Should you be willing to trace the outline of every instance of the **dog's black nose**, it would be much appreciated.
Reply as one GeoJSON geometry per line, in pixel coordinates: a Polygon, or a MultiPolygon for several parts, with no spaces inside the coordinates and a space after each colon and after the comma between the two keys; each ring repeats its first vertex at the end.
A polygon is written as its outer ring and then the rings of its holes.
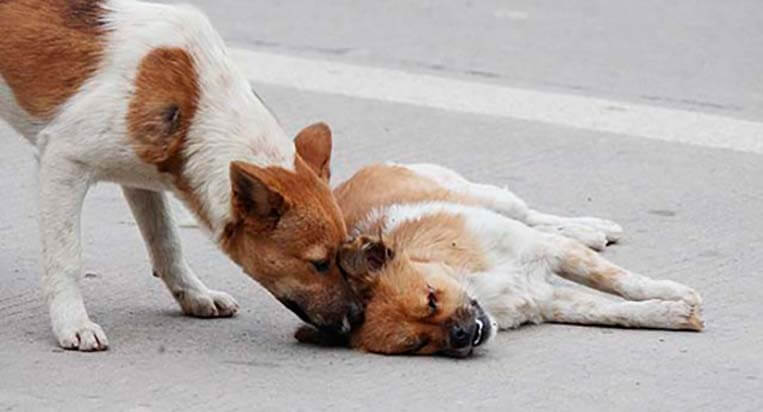
{"type": "Polygon", "coordinates": [[[456,349],[460,349],[472,345],[473,337],[476,331],[474,327],[465,327],[461,325],[457,325],[452,327],[450,333],[450,344],[451,348],[456,349]]]}

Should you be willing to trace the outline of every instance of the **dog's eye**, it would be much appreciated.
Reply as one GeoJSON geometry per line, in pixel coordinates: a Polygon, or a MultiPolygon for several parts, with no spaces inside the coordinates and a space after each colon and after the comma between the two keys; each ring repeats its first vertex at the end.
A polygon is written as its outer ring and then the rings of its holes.
{"type": "Polygon", "coordinates": [[[437,309],[437,297],[434,291],[430,291],[428,295],[428,306],[431,312],[434,313],[437,309]]]}
{"type": "Polygon", "coordinates": [[[330,261],[326,259],[322,260],[314,261],[311,261],[311,263],[317,272],[322,273],[327,272],[330,268],[330,261]]]}

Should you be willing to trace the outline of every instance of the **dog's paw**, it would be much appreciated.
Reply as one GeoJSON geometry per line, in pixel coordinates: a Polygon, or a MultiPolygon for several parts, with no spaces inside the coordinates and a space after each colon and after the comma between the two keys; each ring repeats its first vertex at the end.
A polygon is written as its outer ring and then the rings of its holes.
{"type": "Polygon", "coordinates": [[[173,292],[174,297],[180,305],[184,314],[197,317],[205,318],[228,317],[235,316],[238,312],[239,306],[236,300],[231,296],[224,292],[209,290],[198,291],[194,290],[185,290],[181,291],[173,292]]]}
{"type": "Polygon", "coordinates": [[[543,225],[535,226],[534,228],[541,231],[549,233],[555,233],[578,241],[582,243],[593,250],[600,251],[604,250],[609,242],[605,233],[589,226],[575,223],[564,223],[553,225],[543,225]]]}
{"type": "Polygon", "coordinates": [[[657,293],[652,297],[664,300],[677,301],[682,301],[692,306],[696,306],[698,307],[702,305],[702,299],[698,292],[687,286],[677,282],[669,280],[657,280],[659,287],[657,293]]]}
{"type": "Polygon", "coordinates": [[[693,289],[689,287],[673,281],[679,299],[691,305],[698,307],[702,306],[702,299],[698,292],[693,289]]]}
{"type": "Polygon", "coordinates": [[[66,325],[54,325],[54,332],[61,347],[65,349],[84,351],[86,352],[107,350],[108,346],[108,340],[102,328],[97,324],[87,319],[77,322],[72,322],[66,325]]]}
{"type": "Polygon", "coordinates": [[[668,312],[669,326],[673,329],[697,331],[702,331],[704,328],[704,322],[701,315],[701,306],[697,305],[692,305],[682,301],[678,301],[674,302],[664,302],[669,307],[668,312]]]}
{"type": "Polygon", "coordinates": [[[602,232],[605,236],[608,243],[614,243],[620,240],[623,236],[623,228],[618,224],[609,220],[591,217],[569,218],[571,223],[587,226],[595,231],[602,232]]]}

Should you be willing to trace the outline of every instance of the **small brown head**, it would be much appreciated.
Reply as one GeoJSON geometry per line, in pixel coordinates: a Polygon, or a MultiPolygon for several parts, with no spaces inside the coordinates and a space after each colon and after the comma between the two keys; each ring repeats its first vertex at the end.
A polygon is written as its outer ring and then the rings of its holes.
{"type": "MultiPolygon", "coordinates": [[[[386,354],[418,354],[422,355],[439,354],[458,357],[465,357],[471,354],[474,348],[488,341],[494,333],[494,323],[477,301],[470,297],[463,284],[459,282],[447,266],[435,263],[419,262],[405,255],[404,251],[396,251],[386,245],[380,237],[363,236],[342,248],[339,254],[339,264],[346,273],[351,286],[363,302],[365,313],[365,322],[353,329],[348,342],[350,346],[371,352],[386,354]]],[[[335,344],[338,340],[304,329],[298,331],[297,339],[325,344],[335,344]]]]}
{"type": "Polygon", "coordinates": [[[278,300],[303,320],[324,330],[342,334],[349,332],[351,325],[360,322],[362,315],[361,307],[338,266],[336,258],[339,248],[346,240],[347,234],[343,218],[327,182],[331,150],[331,132],[325,124],[317,124],[304,129],[296,138],[297,156],[294,171],[276,167],[261,167],[241,162],[231,163],[230,171],[233,194],[232,198],[233,220],[225,230],[223,245],[233,259],[243,267],[244,271],[270,291],[278,300]]]}

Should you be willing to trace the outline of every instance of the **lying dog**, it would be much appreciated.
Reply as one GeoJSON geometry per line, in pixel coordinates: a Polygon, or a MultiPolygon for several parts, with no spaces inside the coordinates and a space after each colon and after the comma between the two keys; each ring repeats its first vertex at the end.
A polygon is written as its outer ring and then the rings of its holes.
{"type": "Polygon", "coordinates": [[[655,280],[621,269],[589,249],[599,249],[621,237],[621,227],[611,222],[595,218],[563,218],[534,211],[509,191],[494,186],[472,183],[453,171],[434,165],[378,165],[364,168],[334,191],[356,244],[341,251],[338,261],[365,305],[365,322],[353,331],[348,342],[304,327],[296,333],[300,341],[327,344],[347,343],[362,350],[387,354],[444,354],[465,357],[492,336],[495,328],[508,329],[527,323],[550,322],[701,331],[704,326],[700,318],[701,298],[692,288],[667,280],[655,280]],[[583,288],[566,284],[559,278],[622,297],[625,301],[613,300],[583,288]]]}
{"type": "Polygon", "coordinates": [[[81,276],[80,213],[87,189],[98,180],[120,183],[146,243],[156,276],[163,280],[185,314],[203,317],[233,316],[239,307],[230,295],[208,289],[187,266],[163,191],[172,192],[184,202],[223,251],[303,320],[337,332],[346,331],[362,314],[335,262],[335,253],[347,235],[342,215],[327,184],[332,139],[325,124],[308,127],[297,137],[296,147],[250,87],[246,78],[235,66],[222,40],[201,13],[187,6],[168,6],[125,0],[1,0],[0,9],[0,116],[38,149],[40,193],[39,204],[44,273],[42,285],[49,307],[53,330],[61,347],[89,351],[108,348],[105,332],[87,314],[78,283],[81,276]]]}

